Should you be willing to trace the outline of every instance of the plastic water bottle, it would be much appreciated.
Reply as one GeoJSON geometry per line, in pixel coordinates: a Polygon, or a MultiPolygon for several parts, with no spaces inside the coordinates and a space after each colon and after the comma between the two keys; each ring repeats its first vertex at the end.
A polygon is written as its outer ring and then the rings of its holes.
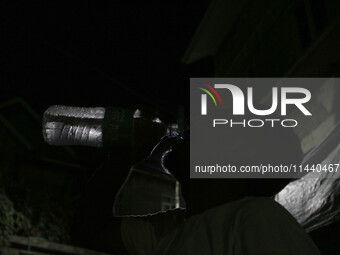
{"type": "Polygon", "coordinates": [[[99,147],[140,147],[148,143],[161,140],[159,139],[166,135],[172,137],[179,135],[178,126],[174,124],[167,125],[158,117],[156,113],[149,110],[135,109],[128,109],[117,107],[77,107],[69,106],[55,105],[50,107],[44,112],[43,121],[43,136],[45,141],[51,145],[79,145],[99,147]]]}

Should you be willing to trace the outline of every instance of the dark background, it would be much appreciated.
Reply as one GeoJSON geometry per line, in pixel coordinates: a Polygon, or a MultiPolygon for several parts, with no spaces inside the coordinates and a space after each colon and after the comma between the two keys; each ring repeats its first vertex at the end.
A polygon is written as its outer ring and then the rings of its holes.
{"type": "Polygon", "coordinates": [[[1,100],[22,96],[41,114],[50,104],[59,104],[80,106],[135,105],[148,104],[160,107],[176,115],[177,104],[186,102],[186,93],[190,68],[181,63],[181,58],[202,17],[209,1],[192,4],[180,1],[163,4],[137,3],[124,4],[108,2],[71,1],[64,4],[54,1],[40,1],[19,3],[4,1],[1,8],[1,40],[2,44],[1,65],[1,100]]]}
{"type": "MultiPolygon", "coordinates": [[[[106,160],[106,152],[99,149],[72,146],[72,150],[48,146],[44,143],[41,131],[41,119],[44,111],[51,105],[88,106],[94,107],[118,106],[136,108],[140,106],[152,107],[164,113],[169,120],[176,121],[178,106],[189,104],[189,77],[198,75],[211,76],[213,70],[210,59],[189,66],[182,63],[181,59],[210,1],[201,1],[194,3],[175,1],[164,3],[121,3],[114,1],[68,1],[63,3],[56,1],[24,1],[20,3],[11,1],[2,1],[0,9],[0,39],[1,43],[0,66],[0,93],[1,115],[5,121],[1,126],[1,176],[0,185],[6,195],[14,204],[13,222],[4,221],[0,223],[4,230],[3,235],[40,236],[51,241],[73,244],[79,246],[103,251],[123,253],[120,241],[120,233],[119,221],[112,218],[113,190],[112,173],[110,168],[103,169],[102,162],[106,160]],[[24,215],[23,219],[19,218],[20,212],[24,215]]],[[[10,202],[7,208],[2,209],[12,217],[10,202]]]]}

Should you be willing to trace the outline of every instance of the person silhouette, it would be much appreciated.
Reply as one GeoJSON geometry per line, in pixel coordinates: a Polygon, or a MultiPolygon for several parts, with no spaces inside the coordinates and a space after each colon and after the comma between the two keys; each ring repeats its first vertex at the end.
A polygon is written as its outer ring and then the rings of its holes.
{"type": "MultiPolygon", "coordinates": [[[[122,239],[127,250],[132,254],[142,255],[147,254],[173,254],[184,255],[188,254],[223,255],[272,255],[279,254],[283,255],[320,254],[319,250],[305,231],[286,209],[271,198],[291,181],[287,178],[271,179],[190,179],[189,173],[190,141],[187,134],[187,139],[175,141],[172,146],[172,151],[165,159],[165,165],[170,172],[181,184],[182,193],[186,203],[186,211],[177,209],[152,215],[123,218],[121,226],[122,239]]],[[[237,127],[229,129],[222,139],[230,145],[225,152],[226,161],[236,166],[262,164],[299,164],[303,156],[298,138],[291,128],[278,127],[251,128],[237,127]]]]}

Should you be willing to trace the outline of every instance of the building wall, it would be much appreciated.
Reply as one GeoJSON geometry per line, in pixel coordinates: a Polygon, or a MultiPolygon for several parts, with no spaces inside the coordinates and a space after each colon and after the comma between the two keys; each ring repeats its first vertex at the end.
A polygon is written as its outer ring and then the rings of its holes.
{"type": "MultiPolygon", "coordinates": [[[[228,33],[214,58],[215,77],[331,77],[337,75],[339,64],[335,64],[339,58],[338,53],[334,51],[340,43],[340,28],[338,16],[340,8],[340,2],[328,0],[324,1],[307,0],[301,1],[249,1],[242,13],[234,22],[233,29],[228,33]]],[[[319,143],[328,134],[339,118],[340,107],[337,98],[340,98],[340,91],[333,82],[329,82],[313,90],[311,95],[317,97],[313,104],[307,106],[314,115],[303,125],[297,127],[296,131],[301,141],[303,152],[306,153],[319,143]]],[[[291,111],[288,116],[299,119],[297,111],[291,111]]],[[[261,102],[270,104],[267,98],[263,98],[261,102]]]]}

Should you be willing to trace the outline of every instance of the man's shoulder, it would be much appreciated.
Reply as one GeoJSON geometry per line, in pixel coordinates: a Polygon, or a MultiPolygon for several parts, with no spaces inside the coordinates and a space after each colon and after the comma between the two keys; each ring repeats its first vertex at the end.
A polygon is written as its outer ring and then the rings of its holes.
{"type": "Polygon", "coordinates": [[[265,209],[271,210],[276,209],[280,210],[284,208],[273,199],[268,197],[247,197],[243,199],[242,199],[239,201],[240,205],[240,209],[251,209],[255,210],[259,209],[262,211],[265,209]]]}
{"type": "Polygon", "coordinates": [[[261,210],[268,209],[270,210],[280,208],[278,209],[284,208],[274,200],[272,198],[266,197],[244,197],[244,198],[232,201],[219,206],[213,208],[207,211],[214,211],[222,209],[233,210],[247,210],[245,211],[254,210],[261,210]]]}
{"type": "Polygon", "coordinates": [[[239,201],[238,200],[238,205],[237,214],[244,215],[242,216],[250,218],[267,217],[287,217],[292,219],[295,220],[287,210],[273,199],[268,197],[248,197],[239,201]]]}
{"type": "Polygon", "coordinates": [[[243,222],[253,220],[251,219],[257,220],[261,217],[269,217],[286,218],[289,220],[296,221],[286,209],[271,198],[267,197],[246,197],[244,198],[227,203],[210,209],[202,213],[201,213],[199,217],[221,217],[228,218],[233,221],[236,220],[243,222]]]}

